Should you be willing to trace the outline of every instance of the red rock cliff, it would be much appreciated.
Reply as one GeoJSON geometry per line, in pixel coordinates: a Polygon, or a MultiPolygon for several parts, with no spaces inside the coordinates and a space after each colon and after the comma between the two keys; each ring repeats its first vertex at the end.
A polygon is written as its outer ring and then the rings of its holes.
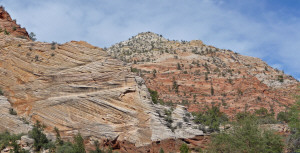
{"type": "Polygon", "coordinates": [[[12,20],[12,19],[8,12],[6,11],[5,10],[3,6],[0,6],[0,30],[1,34],[3,31],[5,34],[9,34],[18,37],[29,39],[29,37],[28,33],[25,28],[21,28],[21,26],[16,23],[16,20],[12,20]]]}

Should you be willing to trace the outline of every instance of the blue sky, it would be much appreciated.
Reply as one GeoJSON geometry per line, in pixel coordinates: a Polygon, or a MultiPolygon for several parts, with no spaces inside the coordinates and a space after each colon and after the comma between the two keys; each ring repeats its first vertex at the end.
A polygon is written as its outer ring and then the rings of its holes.
{"type": "Polygon", "coordinates": [[[197,39],[201,40],[206,44],[215,46],[219,48],[230,49],[243,55],[253,56],[261,58],[270,65],[292,75],[299,80],[300,74],[300,0],[194,0],[94,0],[39,0],[0,0],[0,4],[4,6],[11,15],[22,27],[26,27],[27,31],[35,33],[39,41],[56,42],[62,43],[74,40],[83,40],[100,47],[108,47],[114,44],[127,39],[140,32],[151,31],[160,34],[172,40],[192,40],[197,39]]]}

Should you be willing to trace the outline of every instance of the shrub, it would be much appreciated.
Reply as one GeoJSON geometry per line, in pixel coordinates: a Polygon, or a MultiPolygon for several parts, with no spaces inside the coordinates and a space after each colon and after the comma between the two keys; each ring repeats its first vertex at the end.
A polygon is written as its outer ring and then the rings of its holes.
{"type": "Polygon", "coordinates": [[[135,68],[132,68],[131,66],[131,72],[139,72],[139,70],[135,68]]]}
{"type": "Polygon", "coordinates": [[[202,112],[194,113],[195,118],[194,121],[197,124],[203,124],[210,127],[211,130],[215,131],[219,131],[219,126],[223,123],[227,122],[228,120],[228,119],[227,115],[220,111],[219,107],[215,106],[210,107],[212,108],[206,107],[206,112],[202,112]]]}
{"type": "Polygon", "coordinates": [[[180,148],[180,153],[189,153],[189,148],[186,143],[183,143],[180,148]]]}
{"type": "Polygon", "coordinates": [[[46,136],[43,132],[44,128],[40,123],[38,120],[33,127],[33,129],[29,132],[29,136],[34,139],[34,143],[33,145],[36,151],[40,151],[42,147],[48,143],[49,141],[46,136]]]}
{"type": "Polygon", "coordinates": [[[36,35],[32,32],[30,32],[29,37],[32,41],[36,41],[36,35]]]}
{"type": "Polygon", "coordinates": [[[52,40],[51,46],[51,50],[55,50],[56,49],[56,45],[57,43],[53,41],[52,40]]]}
{"type": "Polygon", "coordinates": [[[164,151],[161,147],[159,153],[164,153],[164,151]]]}
{"type": "Polygon", "coordinates": [[[154,90],[151,90],[149,87],[148,89],[150,93],[151,98],[154,104],[157,104],[158,102],[158,92],[154,90]]]}
{"type": "Polygon", "coordinates": [[[9,35],[10,34],[5,28],[4,33],[5,35],[9,35]]]}
{"type": "Polygon", "coordinates": [[[288,112],[288,124],[291,130],[291,135],[289,136],[288,143],[288,148],[290,152],[300,152],[300,97],[296,104],[291,107],[288,112]]]}
{"type": "Polygon", "coordinates": [[[177,69],[180,70],[181,70],[181,66],[180,63],[177,63],[177,69]]]}
{"type": "Polygon", "coordinates": [[[57,153],[73,153],[73,147],[72,143],[68,142],[65,143],[61,146],[57,147],[56,152],[57,153]]]}
{"type": "Polygon", "coordinates": [[[10,133],[6,131],[7,132],[1,133],[0,134],[0,150],[2,150],[6,147],[9,146],[13,146],[15,151],[17,150],[21,150],[18,148],[16,148],[18,147],[14,145],[16,144],[14,144],[16,140],[20,140],[22,135],[24,134],[17,134],[19,135],[11,134],[10,133]]]}
{"type": "Polygon", "coordinates": [[[74,138],[74,152],[77,153],[85,153],[85,150],[84,141],[80,133],[78,133],[74,138]]]}
{"type": "Polygon", "coordinates": [[[277,135],[272,131],[268,130],[263,130],[258,127],[258,123],[256,119],[252,117],[247,116],[234,123],[233,124],[232,130],[227,131],[222,133],[213,135],[212,138],[209,150],[211,152],[222,152],[226,153],[235,152],[282,152],[284,147],[281,136],[277,135]]]}
{"type": "Polygon", "coordinates": [[[12,108],[10,108],[9,111],[10,114],[13,115],[17,115],[17,112],[12,108]]]}
{"type": "Polygon", "coordinates": [[[281,76],[278,76],[278,81],[280,82],[284,82],[283,75],[279,75],[281,76]]]}
{"type": "Polygon", "coordinates": [[[0,89],[0,94],[1,96],[4,95],[4,94],[1,88],[0,89]]]}

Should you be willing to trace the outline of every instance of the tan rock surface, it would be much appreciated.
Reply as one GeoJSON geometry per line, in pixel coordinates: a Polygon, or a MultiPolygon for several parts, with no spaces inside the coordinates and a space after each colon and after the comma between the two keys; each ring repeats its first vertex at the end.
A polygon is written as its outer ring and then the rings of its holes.
{"type": "Polygon", "coordinates": [[[11,106],[10,104],[4,96],[0,96],[0,133],[7,131],[8,131],[15,134],[22,133],[27,133],[30,129],[31,131],[31,126],[28,124],[26,124],[26,120],[24,119],[22,119],[16,115],[13,115],[9,113],[9,110],[13,108],[11,106]]]}
{"type": "MultiPolygon", "coordinates": [[[[0,35],[0,83],[5,95],[18,113],[18,115],[28,117],[31,121],[38,120],[47,126],[46,131],[51,132],[55,126],[60,130],[63,137],[67,139],[79,132],[87,139],[93,140],[98,139],[118,139],[118,141],[129,141],[137,146],[141,146],[151,144],[153,140],[160,140],[170,138],[190,138],[196,135],[203,135],[202,131],[188,128],[194,124],[183,124],[187,128],[177,129],[173,132],[166,126],[163,117],[159,117],[156,110],[170,109],[164,106],[159,106],[153,105],[147,88],[144,84],[144,80],[130,72],[130,67],[123,62],[116,59],[112,59],[106,52],[85,42],[79,42],[73,41],[61,45],[30,41],[5,35],[0,35]]],[[[184,108],[178,108],[174,113],[174,119],[181,121],[185,111],[184,108]]]]}

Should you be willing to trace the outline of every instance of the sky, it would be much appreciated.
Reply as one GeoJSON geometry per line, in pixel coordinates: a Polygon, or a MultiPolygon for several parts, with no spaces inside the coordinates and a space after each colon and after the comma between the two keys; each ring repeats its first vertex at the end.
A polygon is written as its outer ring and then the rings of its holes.
{"type": "Polygon", "coordinates": [[[114,44],[127,39],[141,32],[151,31],[162,35],[166,38],[172,40],[202,40],[205,44],[210,45],[223,49],[229,49],[244,55],[261,58],[271,66],[291,75],[300,81],[300,0],[187,0],[38,0],[0,0],[0,5],[3,5],[17,23],[26,28],[28,32],[35,32],[38,41],[50,42],[55,41],[61,43],[67,42],[73,40],[83,40],[100,47],[109,47],[114,44]]]}

